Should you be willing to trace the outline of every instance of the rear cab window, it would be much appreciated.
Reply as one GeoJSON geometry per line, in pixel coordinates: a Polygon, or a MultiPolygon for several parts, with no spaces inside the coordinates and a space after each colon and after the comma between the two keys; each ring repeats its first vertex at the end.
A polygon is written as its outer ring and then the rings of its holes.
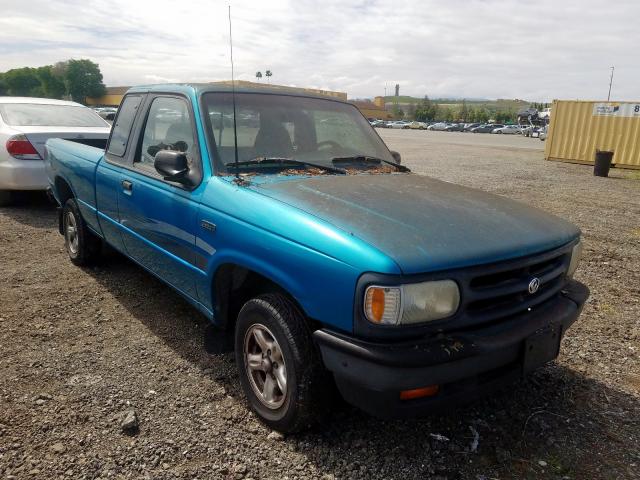
{"type": "Polygon", "coordinates": [[[120,157],[123,157],[126,151],[133,123],[142,100],[142,96],[138,95],[127,95],[123,100],[118,112],[113,128],[107,151],[107,153],[120,157]]]}

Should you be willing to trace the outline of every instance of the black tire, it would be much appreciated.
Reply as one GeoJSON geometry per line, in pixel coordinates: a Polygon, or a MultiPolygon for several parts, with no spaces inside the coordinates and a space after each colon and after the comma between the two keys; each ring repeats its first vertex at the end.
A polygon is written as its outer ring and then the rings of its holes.
{"type": "Polygon", "coordinates": [[[0,190],[0,206],[8,206],[12,204],[13,200],[13,196],[11,191],[5,190],[0,190]]]}
{"type": "MultiPolygon", "coordinates": [[[[272,293],[262,295],[247,301],[238,314],[235,332],[235,356],[241,384],[251,408],[266,425],[275,430],[285,433],[292,433],[306,428],[322,418],[330,401],[331,386],[328,373],[323,367],[312,342],[311,335],[301,311],[288,297],[279,293],[272,293]],[[269,407],[254,389],[259,389],[259,385],[252,379],[245,349],[253,339],[251,332],[264,326],[276,341],[286,369],[286,394],[281,396],[282,405],[269,407]]],[[[264,375],[265,380],[263,385],[266,392],[266,376],[271,374],[272,382],[278,382],[272,368],[271,373],[253,371],[253,375],[264,375]]],[[[275,368],[280,367],[274,362],[275,368]]]]}
{"type": "Polygon", "coordinates": [[[101,250],[101,240],[89,230],[85,222],[80,213],[77,203],[75,199],[68,199],[64,205],[62,215],[63,229],[63,233],[65,241],[65,247],[72,263],[78,266],[87,266],[93,264],[99,255],[101,250]]]}

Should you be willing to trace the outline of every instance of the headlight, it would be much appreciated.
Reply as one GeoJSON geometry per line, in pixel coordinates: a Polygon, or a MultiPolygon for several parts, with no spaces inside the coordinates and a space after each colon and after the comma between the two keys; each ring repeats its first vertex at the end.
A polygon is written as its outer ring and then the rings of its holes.
{"type": "Polygon", "coordinates": [[[452,315],[457,311],[460,301],[460,294],[457,284],[451,280],[439,280],[391,287],[387,286],[370,286],[366,289],[364,307],[366,318],[373,323],[386,325],[409,324],[416,324],[445,318],[452,315]]]}
{"type": "Polygon", "coordinates": [[[577,269],[581,258],[583,248],[581,239],[573,248],[570,263],[567,272],[567,277],[572,277],[577,269]]]}

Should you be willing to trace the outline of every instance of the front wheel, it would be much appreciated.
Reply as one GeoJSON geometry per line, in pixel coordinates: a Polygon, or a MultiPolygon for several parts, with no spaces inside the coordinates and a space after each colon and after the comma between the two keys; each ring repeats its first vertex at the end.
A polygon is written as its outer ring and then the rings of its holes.
{"type": "Polygon", "coordinates": [[[90,231],[80,213],[77,203],[75,199],[70,199],[64,204],[62,215],[63,229],[63,233],[65,241],[65,247],[72,263],[78,266],[86,266],[92,264],[98,256],[101,248],[101,240],[90,231]]]}
{"type": "Polygon", "coordinates": [[[314,422],[322,411],[325,394],[329,389],[324,388],[327,376],[314,349],[303,315],[294,303],[287,296],[277,293],[258,296],[245,303],[238,315],[235,334],[235,355],[242,387],[252,409],[266,425],[274,429],[285,433],[299,431],[314,422]]]}

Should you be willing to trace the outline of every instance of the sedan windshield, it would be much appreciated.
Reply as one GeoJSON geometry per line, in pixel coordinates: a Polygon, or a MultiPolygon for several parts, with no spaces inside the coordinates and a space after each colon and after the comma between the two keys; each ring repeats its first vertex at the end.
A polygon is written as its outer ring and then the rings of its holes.
{"type": "Polygon", "coordinates": [[[88,108],[80,106],[66,105],[19,103],[8,103],[6,104],[0,104],[0,114],[6,124],[13,126],[53,126],[76,127],[109,127],[95,112],[88,108]]]}
{"type": "MultiPolygon", "coordinates": [[[[380,159],[382,163],[394,161],[387,147],[355,106],[336,101],[287,95],[236,93],[238,162],[244,162],[242,169],[273,171],[274,162],[259,162],[264,159],[289,159],[333,168],[335,158],[354,157],[370,157],[380,159]]],[[[208,135],[217,152],[215,156],[217,171],[222,174],[235,172],[233,165],[235,160],[234,149],[233,110],[231,93],[208,93],[203,96],[208,125],[208,135]]]]}

